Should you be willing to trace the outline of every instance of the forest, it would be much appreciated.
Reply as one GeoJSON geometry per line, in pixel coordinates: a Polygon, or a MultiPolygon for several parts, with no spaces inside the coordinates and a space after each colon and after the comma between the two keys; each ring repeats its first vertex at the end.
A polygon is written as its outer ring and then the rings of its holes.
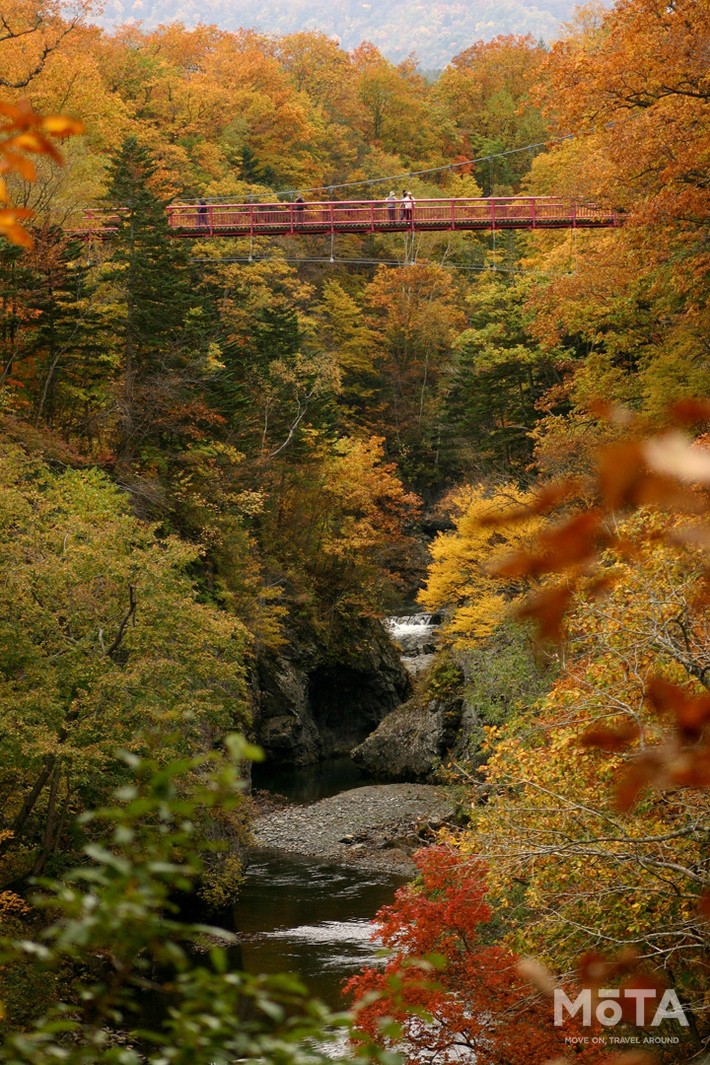
{"type": "Polygon", "coordinates": [[[710,317],[708,313],[709,0],[619,0],[612,9],[587,6],[549,47],[521,34],[471,42],[432,80],[410,58],[395,65],[367,41],[347,52],[321,31],[276,35],[214,26],[99,29],[91,0],[7,0],[0,18],[0,787],[0,1063],[211,1065],[241,1060],[316,1065],[333,1018],[294,977],[252,977],[234,970],[217,931],[187,920],[179,900],[196,895],[209,910],[238,892],[255,809],[244,782],[259,754],[254,722],[266,668],[296,645],[316,647],[321,670],[360,662],[382,617],[415,604],[442,619],[439,650],[412,697],[421,709],[437,699],[472,711],[432,772],[459,794],[460,817],[417,856],[418,875],[377,918],[387,960],[351,980],[353,1040],[343,1061],[495,1065],[701,1065],[709,1054],[710,786],[710,317]],[[174,240],[165,205],[312,199],[379,199],[404,186],[417,198],[551,196],[614,207],[624,225],[600,230],[413,233],[174,240]],[[122,209],[111,238],[87,241],[78,230],[86,208],[122,209]],[[592,1020],[552,1021],[559,991],[591,994],[592,1020]],[[169,1004],[153,1028],[136,1005],[158,987],[169,1004]]]}

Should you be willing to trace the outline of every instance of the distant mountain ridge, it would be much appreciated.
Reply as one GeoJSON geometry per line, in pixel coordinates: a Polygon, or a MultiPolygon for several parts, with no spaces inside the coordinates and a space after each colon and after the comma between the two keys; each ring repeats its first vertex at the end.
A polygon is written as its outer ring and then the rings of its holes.
{"type": "Polygon", "coordinates": [[[499,34],[528,34],[548,42],[559,36],[563,23],[571,17],[576,6],[573,0],[413,0],[244,0],[107,0],[102,18],[96,21],[108,28],[130,21],[141,23],[146,31],[162,23],[178,21],[192,27],[199,22],[217,25],[224,29],[250,28],[279,35],[305,30],[320,30],[338,39],[342,47],[349,50],[365,40],[372,41],[390,60],[399,61],[414,51],[423,69],[437,69],[446,65],[454,55],[478,40],[488,40],[499,34]]]}

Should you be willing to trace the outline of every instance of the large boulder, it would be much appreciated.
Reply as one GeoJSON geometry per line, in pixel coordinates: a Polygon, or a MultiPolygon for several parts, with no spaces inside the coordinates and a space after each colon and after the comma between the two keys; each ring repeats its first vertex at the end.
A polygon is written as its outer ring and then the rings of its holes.
{"type": "Polygon", "coordinates": [[[351,752],[352,759],[371,776],[381,780],[400,781],[424,781],[432,779],[456,737],[461,718],[461,699],[434,699],[424,702],[414,698],[385,718],[375,731],[351,752]]]}

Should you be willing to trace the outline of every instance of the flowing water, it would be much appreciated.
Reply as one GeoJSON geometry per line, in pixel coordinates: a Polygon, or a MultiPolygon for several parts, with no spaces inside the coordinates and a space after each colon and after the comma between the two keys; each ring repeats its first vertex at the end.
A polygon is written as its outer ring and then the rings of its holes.
{"type": "Polygon", "coordinates": [[[313,993],[336,1009],[343,1008],[342,984],[363,966],[377,963],[379,946],[371,938],[371,919],[380,907],[391,902],[396,888],[404,882],[403,876],[351,867],[322,864],[306,857],[275,855],[263,852],[254,855],[234,911],[235,925],[240,932],[242,964],[245,971],[270,973],[287,972],[298,974],[313,993]]]}
{"type": "MultiPolygon", "coordinates": [[[[391,903],[396,888],[406,881],[401,875],[347,866],[324,864],[306,857],[258,852],[254,854],[234,910],[234,924],[240,935],[243,968],[252,972],[291,972],[299,974],[312,991],[334,1008],[343,1008],[342,986],[346,979],[364,966],[378,963],[378,944],[372,941],[371,919],[382,906],[391,903]]],[[[355,787],[372,783],[347,756],[313,766],[275,769],[265,764],[254,766],[253,786],[279,793],[295,803],[310,803],[355,787]]],[[[412,673],[420,672],[432,660],[438,619],[434,615],[422,613],[386,619],[384,625],[401,650],[403,664],[412,673]]]]}
{"type": "Polygon", "coordinates": [[[425,613],[392,617],[385,619],[384,624],[391,638],[400,647],[402,664],[413,675],[422,672],[433,661],[435,648],[436,637],[439,621],[436,615],[425,613]]]}

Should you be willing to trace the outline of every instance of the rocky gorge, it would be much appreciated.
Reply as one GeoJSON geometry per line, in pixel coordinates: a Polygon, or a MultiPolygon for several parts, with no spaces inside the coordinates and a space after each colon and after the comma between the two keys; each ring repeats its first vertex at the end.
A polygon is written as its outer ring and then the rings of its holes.
{"type": "Polygon", "coordinates": [[[381,623],[374,619],[363,618],[335,648],[306,627],[293,633],[287,649],[282,652],[265,654],[258,658],[254,681],[254,737],[271,765],[308,765],[336,755],[349,752],[369,735],[387,715],[412,694],[412,682],[398,651],[381,623]]]}

